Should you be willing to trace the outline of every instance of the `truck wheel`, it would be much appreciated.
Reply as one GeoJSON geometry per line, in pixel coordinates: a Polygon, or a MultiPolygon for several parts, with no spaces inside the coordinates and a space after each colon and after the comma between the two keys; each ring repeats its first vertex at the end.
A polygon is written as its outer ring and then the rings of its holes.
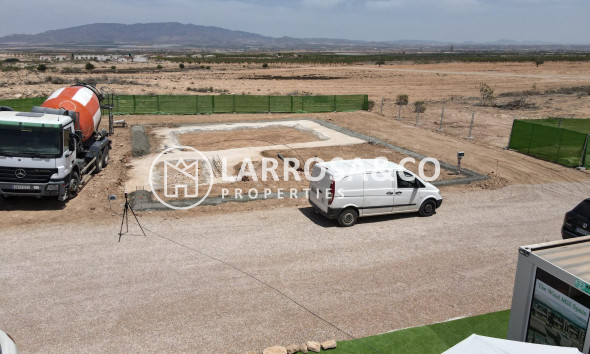
{"type": "Polygon", "coordinates": [[[108,147],[104,149],[102,156],[102,168],[106,167],[110,161],[109,152],[110,149],[108,147]]]}
{"type": "Polygon", "coordinates": [[[358,218],[358,213],[355,209],[351,208],[348,208],[343,211],[339,214],[338,220],[339,224],[344,227],[348,227],[352,226],[357,222],[358,218]]]}
{"type": "Polygon", "coordinates": [[[435,213],[436,207],[435,202],[431,200],[426,200],[428,201],[424,202],[420,208],[419,213],[421,216],[426,217],[433,215],[435,213]]]}
{"type": "Polygon", "coordinates": [[[104,152],[99,152],[95,164],[95,168],[94,172],[95,174],[100,172],[103,168],[104,167],[104,163],[103,158],[104,160],[103,153],[104,152]]]}
{"type": "Polygon", "coordinates": [[[68,194],[69,198],[73,198],[78,194],[80,183],[80,176],[78,172],[77,171],[73,171],[70,176],[70,180],[68,186],[68,194]]]}

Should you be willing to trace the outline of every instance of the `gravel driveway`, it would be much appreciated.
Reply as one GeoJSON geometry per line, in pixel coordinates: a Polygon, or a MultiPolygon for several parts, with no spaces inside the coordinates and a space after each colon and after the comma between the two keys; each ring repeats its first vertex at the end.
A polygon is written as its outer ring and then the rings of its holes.
{"type": "Polygon", "coordinates": [[[345,334],[314,316],[271,288],[241,272],[246,272],[277,289],[349,334],[360,337],[418,325],[510,308],[518,246],[560,238],[560,227],[565,213],[590,193],[590,183],[555,183],[542,185],[511,186],[498,190],[448,194],[437,214],[429,219],[412,215],[363,219],[353,228],[341,228],[317,215],[309,208],[290,208],[185,219],[165,219],[161,212],[139,219],[147,228],[178,243],[171,242],[151,232],[144,238],[132,224],[131,233],[117,243],[118,221],[86,226],[24,226],[18,231],[0,230],[0,328],[12,334],[22,352],[51,352],[70,353],[93,352],[239,352],[312,340],[347,339],[345,334]]]}

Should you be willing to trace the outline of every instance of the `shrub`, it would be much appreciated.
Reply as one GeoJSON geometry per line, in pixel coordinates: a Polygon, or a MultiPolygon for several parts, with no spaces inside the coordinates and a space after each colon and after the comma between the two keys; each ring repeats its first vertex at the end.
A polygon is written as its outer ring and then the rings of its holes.
{"type": "Polygon", "coordinates": [[[43,72],[47,70],[47,66],[44,64],[40,64],[37,66],[37,70],[41,72],[43,72]]]}
{"type": "Polygon", "coordinates": [[[163,68],[164,67],[160,64],[158,64],[157,66],[157,70],[158,68],[159,70],[163,68]]]}
{"type": "Polygon", "coordinates": [[[115,69],[116,71],[116,65],[115,67],[114,65],[109,68],[114,71],[115,69]]]}
{"type": "Polygon", "coordinates": [[[21,70],[21,68],[17,66],[2,66],[1,69],[2,72],[17,71],[21,70]]]}
{"type": "Polygon", "coordinates": [[[495,100],[494,91],[490,86],[485,83],[481,83],[480,86],[480,94],[481,102],[483,105],[487,105],[492,103],[495,100]]]}
{"type": "Polygon", "coordinates": [[[375,63],[379,66],[383,65],[386,63],[382,60],[379,60],[375,63]]]}
{"type": "Polygon", "coordinates": [[[185,67],[184,63],[180,63],[179,66],[180,69],[184,69],[185,67]]]}
{"type": "Polygon", "coordinates": [[[426,111],[426,105],[425,101],[418,101],[414,102],[414,104],[415,109],[414,112],[418,113],[422,113],[426,111]]]}
{"type": "Polygon", "coordinates": [[[8,58],[3,61],[6,63],[15,63],[21,61],[17,58],[8,58]]]}
{"type": "Polygon", "coordinates": [[[62,73],[80,73],[82,70],[80,68],[70,67],[63,67],[61,70],[62,73]]]}
{"type": "Polygon", "coordinates": [[[401,95],[397,95],[396,101],[396,105],[408,105],[409,101],[409,96],[406,94],[399,94],[401,95]]]}
{"type": "Polygon", "coordinates": [[[268,63],[263,63],[262,68],[268,68],[268,63]]]}
{"type": "Polygon", "coordinates": [[[540,67],[538,66],[544,64],[544,60],[541,58],[536,58],[535,57],[534,62],[536,65],[536,67],[540,67]]]}
{"type": "Polygon", "coordinates": [[[95,67],[92,63],[88,62],[85,64],[85,68],[87,71],[91,71],[95,69],[95,67]]]}

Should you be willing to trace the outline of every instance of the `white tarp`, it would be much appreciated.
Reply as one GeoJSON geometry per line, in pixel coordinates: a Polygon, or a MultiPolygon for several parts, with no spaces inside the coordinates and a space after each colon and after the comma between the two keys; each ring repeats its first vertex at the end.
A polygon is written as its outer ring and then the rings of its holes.
{"type": "Polygon", "coordinates": [[[581,354],[576,348],[572,348],[552,346],[528,343],[508,340],[489,337],[473,334],[443,353],[444,354],[470,354],[474,353],[483,354],[567,354],[581,354]]]}

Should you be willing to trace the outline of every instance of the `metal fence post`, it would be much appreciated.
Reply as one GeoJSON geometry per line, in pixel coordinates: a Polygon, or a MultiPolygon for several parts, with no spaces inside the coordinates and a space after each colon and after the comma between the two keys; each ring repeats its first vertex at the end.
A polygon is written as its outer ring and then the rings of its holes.
{"type": "Polygon", "coordinates": [[[561,146],[563,135],[563,129],[560,129],[561,132],[560,139],[558,146],[555,162],[558,163],[560,151],[561,150],[561,146]]]}
{"type": "Polygon", "coordinates": [[[290,96],[290,108],[291,106],[290,111],[292,114],[293,112],[293,96],[290,96]]]}
{"type": "Polygon", "coordinates": [[[442,107],[440,123],[439,122],[439,127],[438,132],[442,132],[443,131],[442,124],[443,126],[444,112],[444,104],[442,107]]]}
{"type": "Polygon", "coordinates": [[[403,105],[398,105],[398,120],[401,120],[401,106],[403,105]]]}
{"type": "Polygon", "coordinates": [[[417,113],[415,126],[418,126],[419,124],[419,115],[420,113],[418,108],[417,113]]]}
{"type": "Polygon", "coordinates": [[[161,112],[160,105],[160,95],[158,95],[156,96],[157,102],[157,112],[159,113],[161,112]]]}
{"type": "Polygon", "coordinates": [[[385,98],[382,98],[380,112],[381,116],[383,113],[384,99],[385,98]]]}
{"type": "Polygon", "coordinates": [[[472,133],[472,129],[474,124],[474,114],[475,114],[473,111],[470,125],[469,134],[469,136],[465,139],[473,139],[472,133]]]}
{"type": "Polygon", "coordinates": [[[338,96],[334,95],[333,98],[333,112],[334,112],[338,111],[336,109],[337,104],[336,106],[336,97],[338,96]]]}
{"type": "Polygon", "coordinates": [[[196,110],[196,114],[200,114],[201,112],[200,113],[199,101],[199,97],[197,94],[195,97],[196,110]]]}
{"type": "Polygon", "coordinates": [[[587,134],[586,137],[584,145],[582,152],[582,155],[580,159],[579,167],[584,167],[585,163],[585,159],[588,142],[590,134],[587,134]]]}

